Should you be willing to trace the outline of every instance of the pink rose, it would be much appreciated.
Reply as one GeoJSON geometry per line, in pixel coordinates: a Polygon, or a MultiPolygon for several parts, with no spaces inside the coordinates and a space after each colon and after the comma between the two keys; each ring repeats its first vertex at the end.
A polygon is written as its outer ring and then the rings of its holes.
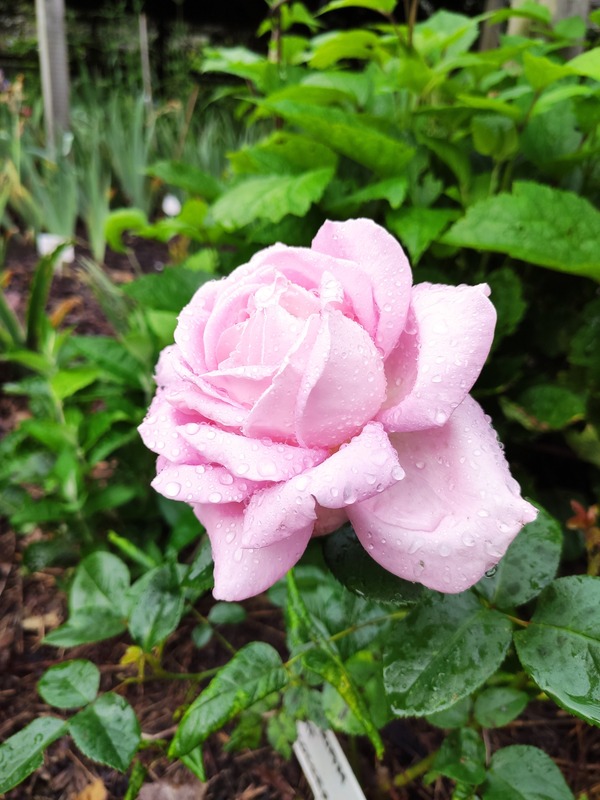
{"type": "Polygon", "coordinates": [[[468,394],[489,353],[496,317],[487,286],[412,285],[411,269],[398,241],[371,220],[324,223],[309,249],[276,245],[260,252],[226,278],[203,284],[179,317],[174,344],[162,352],[157,369],[157,393],[140,431],[146,445],[159,455],[154,487],[165,496],[190,503],[209,534],[215,565],[215,597],[233,601],[260,593],[285,574],[300,558],[312,535],[332,532],[349,519],[368,554],[392,573],[443,592],[459,592],[468,588],[499,560],[523,525],[536,517],[536,510],[521,497],[488,418],[468,394]]]}

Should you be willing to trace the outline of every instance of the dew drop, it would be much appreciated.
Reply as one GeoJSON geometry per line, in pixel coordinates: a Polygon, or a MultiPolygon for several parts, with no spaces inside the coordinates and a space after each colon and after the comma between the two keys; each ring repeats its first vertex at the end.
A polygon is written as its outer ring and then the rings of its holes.
{"type": "Polygon", "coordinates": [[[232,475],[228,473],[222,473],[219,478],[220,482],[224,485],[230,485],[233,483],[234,479],[232,475]]]}
{"type": "Polygon", "coordinates": [[[415,467],[420,470],[424,468],[425,467],[425,463],[422,461],[419,461],[415,462],[415,467]]]}
{"type": "Polygon", "coordinates": [[[165,487],[165,494],[169,497],[173,498],[177,497],[181,490],[181,485],[176,482],[169,482],[165,487]]]}
{"type": "Polygon", "coordinates": [[[218,492],[212,492],[208,497],[208,501],[211,503],[220,503],[222,499],[222,495],[218,492]]]}

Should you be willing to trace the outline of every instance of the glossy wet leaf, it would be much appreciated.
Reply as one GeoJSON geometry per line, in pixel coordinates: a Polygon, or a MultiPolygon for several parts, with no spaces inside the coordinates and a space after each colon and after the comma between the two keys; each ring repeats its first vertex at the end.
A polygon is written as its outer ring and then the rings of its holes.
{"type": "Polygon", "coordinates": [[[79,659],[61,663],[51,667],[43,674],[38,683],[38,691],[45,702],[59,708],[72,708],[85,705],[94,700],[97,694],[100,683],[100,673],[96,665],[87,660],[79,659]]]}
{"type": "Polygon", "coordinates": [[[542,690],[548,694],[560,705],[572,713],[595,725],[600,725],[600,617],[600,578],[580,575],[561,578],[549,585],[540,598],[534,615],[528,627],[517,632],[514,637],[518,655],[523,666],[542,690]]]}
{"type": "Polygon", "coordinates": [[[517,402],[525,410],[526,414],[534,418],[537,422],[540,430],[560,430],[575,422],[583,420],[586,412],[585,398],[580,394],[564,387],[546,384],[538,384],[527,389],[519,396],[517,402]]]}
{"type": "Polygon", "coordinates": [[[396,623],[384,654],[384,683],[392,709],[399,717],[420,716],[448,708],[480,686],[502,663],[511,640],[511,624],[503,615],[484,606],[471,591],[456,595],[433,595],[424,599],[406,618],[396,623]]]}
{"type": "Polygon", "coordinates": [[[128,627],[132,636],[146,652],[162,642],[177,627],[183,612],[184,598],[174,565],[165,565],[148,572],[133,585],[129,593],[130,611],[128,627]]]}
{"type": "Polygon", "coordinates": [[[247,615],[245,609],[241,604],[234,602],[217,602],[210,610],[208,614],[208,618],[211,623],[215,625],[222,624],[235,624],[244,621],[247,615]]]}
{"type": "Polygon", "coordinates": [[[409,251],[412,263],[416,265],[431,243],[437,239],[440,235],[457,217],[457,212],[450,209],[438,209],[413,207],[392,212],[386,218],[387,225],[395,234],[403,246],[409,251]]]}
{"type": "Polygon", "coordinates": [[[89,758],[123,772],[127,770],[140,742],[140,726],[134,711],[127,701],[119,695],[110,692],[101,696],[98,700],[76,715],[69,722],[69,732],[78,748],[89,758]]]}
{"type": "Polygon", "coordinates": [[[486,771],[485,766],[486,752],[484,743],[479,733],[470,728],[462,728],[453,731],[446,737],[435,757],[432,767],[432,773],[443,775],[456,781],[471,784],[479,784],[485,779],[486,771]]]}
{"type": "Polygon", "coordinates": [[[466,725],[469,720],[473,704],[470,695],[463,698],[453,705],[446,709],[441,711],[426,715],[426,718],[429,723],[441,729],[449,729],[460,728],[466,725]]]}
{"type": "Polygon", "coordinates": [[[370,557],[361,544],[350,525],[346,525],[322,540],[325,559],[333,574],[346,588],[358,595],[375,601],[389,603],[396,606],[411,605],[417,602],[425,590],[422,585],[406,581],[385,570],[370,557]]]}
{"type": "Polygon", "coordinates": [[[43,640],[45,644],[49,644],[59,647],[71,647],[103,640],[118,635],[127,629],[123,616],[108,608],[91,606],[81,608],[71,614],[67,622],[49,633],[43,640]]]}
{"type": "Polygon", "coordinates": [[[475,718],[482,727],[489,728],[494,728],[506,725],[518,717],[528,704],[529,698],[525,692],[511,687],[491,687],[481,692],[475,701],[474,712],[475,718]]]}
{"type": "Polygon", "coordinates": [[[43,763],[43,752],[49,745],[65,733],[67,729],[66,723],[62,720],[52,717],[40,717],[0,744],[0,793],[6,792],[20,783],[43,763]]]}
{"type": "Polygon", "coordinates": [[[187,754],[200,744],[213,732],[217,730],[243,710],[270,694],[282,688],[287,683],[287,675],[278,652],[268,644],[260,642],[252,642],[241,649],[219,672],[204,691],[196,698],[183,717],[171,746],[170,754],[179,756],[187,754]]]}
{"type": "Polygon", "coordinates": [[[526,525],[512,542],[493,575],[482,578],[477,585],[476,589],[494,605],[504,609],[514,608],[527,602],[535,597],[553,580],[559,564],[563,539],[561,525],[547,512],[540,508],[537,519],[526,525]]]}
{"type": "Polygon", "coordinates": [[[498,750],[492,757],[481,800],[574,800],[574,796],[568,787],[559,769],[549,756],[538,748],[524,745],[514,745],[498,750]]]}
{"type": "Polygon", "coordinates": [[[69,593],[69,609],[72,614],[83,608],[95,608],[107,609],[116,613],[125,609],[125,594],[129,587],[130,577],[128,568],[123,561],[111,553],[99,551],[85,557],[77,568],[69,593]]]}
{"type": "Polygon", "coordinates": [[[247,178],[222,194],[211,208],[210,212],[213,220],[228,230],[233,230],[244,226],[256,220],[267,220],[274,223],[279,221],[289,214],[302,216],[307,213],[311,205],[319,200],[333,176],[333,169],[328,167],[305,172],[300,175],[263,175],[247,178]]]}
{"type": "Polygon", "coordinates": [[[586,199],[571,192],[532,182],[515,182],[512,194],[504,193],[477,202],[468,209],[466,214],[444,236],[442,241],[450,245],[500,252],[521,260],[567,273],[600,279],[600,256],[595,244],[600,236],[600,212],[586,199]]]}

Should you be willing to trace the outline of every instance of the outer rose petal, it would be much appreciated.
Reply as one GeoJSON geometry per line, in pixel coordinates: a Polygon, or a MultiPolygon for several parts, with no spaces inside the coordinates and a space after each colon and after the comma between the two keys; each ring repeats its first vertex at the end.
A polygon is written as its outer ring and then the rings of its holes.
{"type": "Polygon", "coordinates": [[[511,475],[493,429],[477,403],[468,396],[445,426],[413,433],[395,434],[390,437],[406,470],[406,478],[378,496],[348,508],[347,513],[360,541],[372,557],[386,569],[396,575],[446,593],[462,592],[479,580],[485,572],[497,563],[523,525],[536,517],[536,509],[520,497],[519,486],[511,475]]]}
{"type": "Polygon", "coordinates": [[[164,465],[162,469],[158,469],[157,477],[151,483],[154,489],[168,498],[193,503],[223,503],[240,502],[246,499],[257,489],[265,485],[249,481],[245,481],[234,476],[225,468],[209,464],[189,465],[169,464],[164,465]]]}
{"type": "Polygon", "coordinates": [[[253,481],[277,481],[286,480],[319,463],[327,457],[327,451],[319,448],[309,449],[283,444],[276,444],[268,440],[253,439],[203,423],[192,422],[179,429],[182,438],[202,456],[202,463],[211,462],[222,465],[234,475],[253,481]]]}
{"type": "Polygon", "coordinates": [[[208,320],[211,314],[216,299],[221,290],[220,281],[211,280],[200,287],[188,305],[184,308],[179,316],[174,336],[176,342],[186,360],[192,365],[197,373],[203,372],[206,368],[204,345],[204,331],[208,320]]]}
{"type": "Polygon", "coordinates": [[[312,520],[302,529],[297,530],[293,538],[261,549],[242,549],[241,541],[244,513],[243,504],[232,503],[223,506],[197,505],[194,510],[201,523],[205,526],[211,542],[214,565],[214,575],[215,583],[213,594],[216,599],[231,601],[242,600],[260,593],[267,589],[283,576],[301,557],[310,539],[314,522],[312,520]]]}
{"type": "Polygon", "coordinates": [[[312,249],[321,253],[356,262],[371,279],[375,301],[379,312],[379,319],[374,338],[375,343],[386,356],[393,350],[404,327],[409,304],[412,275],[408,260],[396,239],[380,226],[368,219],[357,219],[343,222],[325,222],[312,242],[312,249]]]}
{"type": "Polygon", "coordinates": [[[198,464],[203,460],[194,447],[189,445],[177,430],[178,426],[182,426],[195,420],[197,416],[187,414],[172,407],[165,399],[165,390],[158,389],[145,418],[138,428],[141,437],[146,447],[152,451],[167,458],[171,463],[192,464],[198,464]]]}
{"type": "MultiPolygon", "coordinates": [[[[286,482],[277,484],[255,493],[250,500],[245,517],[243,547],[264,547],[287,538],[295,536],[298,529],[303,529],[308,519],[317,519],[319,509],[316,503],[323,509],[343,509],[383,491],[405,475],[398,463],[398,456],[380,424],[368,423],[360,434],[318,466],[308,470],[286,482]]],[[[327,527],[327,514],[322,514],[317,533],[323,532],[327,527]]]]}
{"type": "Polygon", "coordinates": [[[423,283],[414,287],[407,325],[396,348],[386,361],[388,391],[384,408],[377,416],[389,432],[414,431],[445,424],[455,409],[465,398],[479,375],[491,347],[497,313],[488,298],[490,288],[486,285],[455,287],[423,283]]]}

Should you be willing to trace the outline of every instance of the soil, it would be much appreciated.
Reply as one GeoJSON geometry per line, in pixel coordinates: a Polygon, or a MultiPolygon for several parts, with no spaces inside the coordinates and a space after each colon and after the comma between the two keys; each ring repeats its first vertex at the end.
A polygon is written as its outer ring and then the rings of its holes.
{"type": "MultiPolygon", "coordinates": [[[[58,713],[42,702],[35,685],[44,670],[66,658],[89,658],[99,667],[102,677],[101,689],[121,692],[135,708],[146,745],[140,756],[147,770],[146,784],[139,797],[143,800],[310,800],[312,793],[295,758],[287,760],[266,745],[254,750],[229,752],[230,728],[215,734],[206,742],[205,757],[208,780],[202,784],[182,765],[170,762],[153,742],[170,738],[174,731],[177,710],[188,703],[196,690],[186,681],[148,681],[140,684],[125,682],[135,675],[135,668],[118,664],[130,643],[126,637],[63,651],[41,644],[45,633],[65,621],[64,571],[56,568],[26,575],[21,568],[22,554],[27,542],[0,520],[0,743],[40,715],[58,713]]],[[[522,717],[503,728],[483,732],[488,753],[511,744],[531,744],[541,748],[555,760],[573,793],[580,799],[600,800],[600,732],[547,702],[531,703],[522,717]]],[[[387,751],[380,764],[367,741],[339,737],[368,800],[451,800],[452,784],[440,778],[427,787],[419,779],[404,787],[394,787],[393,780],[438,748],[444,734],[423,720],[397,720],[382,732],[387,751]]],[[[50,746],[42,765],[29,779],[6,795],[7,800],[118,800],[126,795],[127,777],[86,759],[67,736],[50,746]]],[[[83,334],[110,333],[110,327],[77,268],[69,267],[55,278],[47,311],[63,316],[64,322],[83,334]]],[[[165,648],[164,668],[173,672],[199,672],[227,662],[229,654],[217,640],[200,650],[192,644],[193,620],[184,620],[165,648]]],[[[285,639],[280,612],[262,596],[245,602],[248,615],[243,625],[232,626],[227,632],[236,647],[255,640],[266,641],[285,654],[285,639]]],[[[26,292],[37,258],[29,243],[11,241],[3,285],[9,301],[20,316],[24,316],[26,292]]],[[[167,258],[166,248],[152,242],[135,242],[136,258],[146,271],[161,269],[167,258]]],[[[0,437],[16,424],[26,409],[17,398],[0,395],[0,437]]],[[[130,280],[134,270],[127,257],[109,253],[105,270],[116,283],[130,280]]]]}

